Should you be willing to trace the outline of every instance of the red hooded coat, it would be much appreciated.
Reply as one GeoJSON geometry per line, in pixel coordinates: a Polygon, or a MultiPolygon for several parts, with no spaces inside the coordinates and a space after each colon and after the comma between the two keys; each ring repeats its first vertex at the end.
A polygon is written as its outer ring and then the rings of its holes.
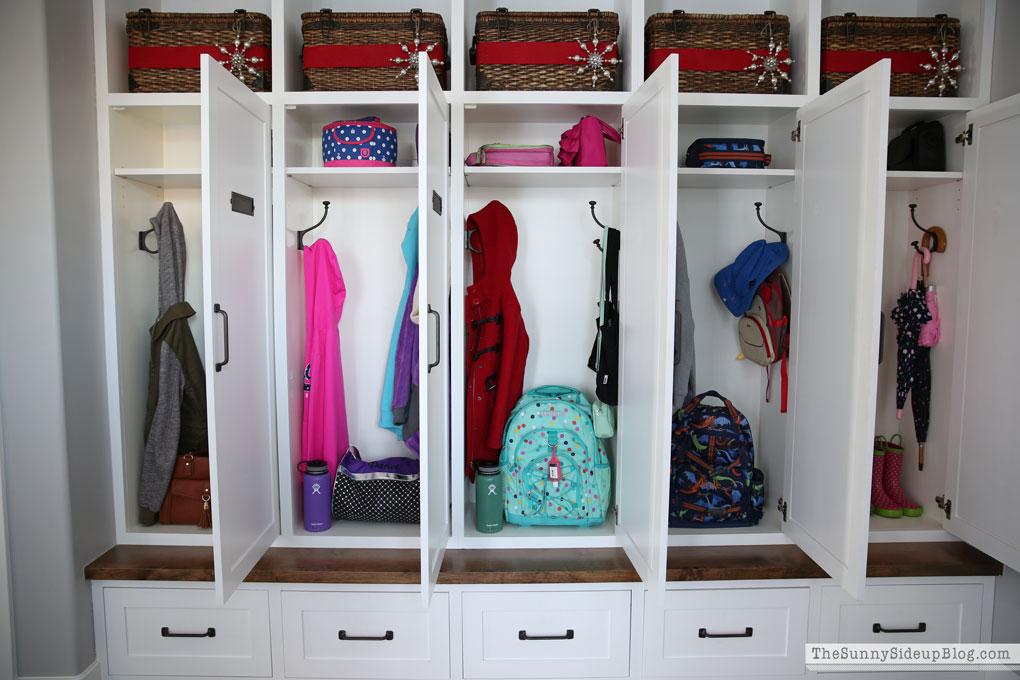
{"type": "Polygon", "coordinates": [[[466,475],[473,479],[475,461],[498,462],[502,444],[504,426],[512,409],[522,395],[524,371],[529,347],[529,339],[524,325],[519,302],[510,282],[511,270],[516,258],[517,244],[517,227],[509,210],[497,201],[492,201],[481,210],[469,216],[466,225],[472,250],[473,284],[467,287],[465,298],[465,313],[467,332],[466,370],[467,382],[466,407],[466,475]]]}

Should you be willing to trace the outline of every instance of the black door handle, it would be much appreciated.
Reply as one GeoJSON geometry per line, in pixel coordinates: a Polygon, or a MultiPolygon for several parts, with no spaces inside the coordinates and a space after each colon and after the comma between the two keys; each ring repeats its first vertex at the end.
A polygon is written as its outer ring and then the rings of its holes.
{"type": "Polygon", "coordinates": [[[381,636],[349,636],[345,630],[338,630],[338,639],[346,641],[387,641],[395,639],[393,631],[389,630],[386,631],[385,635],[381,636]]]}
{"type": "Polygon", "coordinates": [[[224,366],[228,364],[229,360],[229,330],[228,323],[229,321],[227,312],[218,303],[214,305],[214,313],[222,314],[223,318],[223,342],[224,358],[222,362],[217,362],[215,365],[215,371],[220,372],[224,366]]]}
{"type": "Polygon", "coordinates": [[[925,632],[927,627],[925,622],[920,622],[916,628],[908,629],[889,629],[885,628],[879,623],[874,623],[872,629],[874,634],[883,633],[921,633],[925,632]]]}
{"type": "Polygon", "coordinates": [[[519,640],[569,640],[574,639],[574,629],[567,629],[566,634],[559,636],[529,636],[525,630],[519,630],[519,640]]]}
{"type": "Polygon", "coordinates": [[[440,363],[441,357],[441,318],[439,313],[428,305],[428,315],[434,315],[436,322],[436,358],[435,362],[430,362],[427,367],[427,373],[430,373],[432,369],[440,363]]]}
{"type": "Polygon", "coordinates": [[[171,633],[168,627],[161,627],[161,636],[165,638],[202,638],[207,637],[211,638],[216,636],[215,628],[209,627],[205,633],[171,633]]]}
{"type": "Polygon", "coordinates": [[[699,638],[748,638],[753,636],[753,627],[746,627],[744,633],[710,633],[704,628],[700,628],[698,634],[699,638]]]}

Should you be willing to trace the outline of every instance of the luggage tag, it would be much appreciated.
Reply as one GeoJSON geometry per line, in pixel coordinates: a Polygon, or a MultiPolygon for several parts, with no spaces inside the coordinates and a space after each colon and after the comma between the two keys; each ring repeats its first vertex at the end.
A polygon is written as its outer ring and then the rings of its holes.
{"type": "Polygon", "coordinates": [[[552,457],[548,465],[548,478],[552,483],[554,491],[558,489],[559,482],[561,481],[561,465],[556,456],[556,447],[551,445],[552,453],[552,457]]]}

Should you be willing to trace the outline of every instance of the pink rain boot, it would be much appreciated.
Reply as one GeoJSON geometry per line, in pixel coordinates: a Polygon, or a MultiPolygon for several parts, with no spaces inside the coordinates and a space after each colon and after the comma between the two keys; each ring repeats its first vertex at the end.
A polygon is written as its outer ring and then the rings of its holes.
{"type": "Polygon", "coordinates": [[[888,442],[884,442],[885,460],[882,478],[882,485],[886,495],[897,505],[902,507],[902,515],[910,517],[920,517],[923,513],[923,507],[917,504],[906,496],[902,490],[900,483],[901,467],[904,453],[904,449],[901,444],[894,443],[892,439],[899,438],[903,441],[899,434],[892,437],[888,442]]]}
{"type": "Polygon", "coordinates": [[[871,512],[883,517],[894,518],[901,517],[904,513],[902,508],[885,493],[883,483],[883,474],[886,458],[885,442],[884,437],[876,437],[874,448],[871,496],[871,512]]]}

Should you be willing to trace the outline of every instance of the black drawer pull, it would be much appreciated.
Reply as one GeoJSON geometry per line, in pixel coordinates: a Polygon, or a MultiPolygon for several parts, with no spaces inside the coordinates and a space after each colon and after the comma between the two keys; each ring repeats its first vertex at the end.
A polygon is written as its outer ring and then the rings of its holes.
{"type": "Polygon", "coordinates": [[[700,628],[698,634],[699,638],[748,638],[753,636],[753,627],[746,627],[744,633],[710,633],[704,628],[700,628]]]}
{"type": "Polygon", "coordinates": [[[559,636],[529,636],[525,630],[519,630],[519,640],[527,641],[528,640],[570,640],[574,639],[574,629],[567,629],[566,634],[559,636]]]}
{"type": "Polygon", "coordinates": [[[205,633],[171,633],[168,627],[161,627],[161,636],[165,638],[203,638],[207,637],[211,638],[216,636],[216,629],[210,626],[205,633]]]}
{"type": "Polygon", "coordinates": [[[394,632],[388,629],[384,636],[349,636],[345,630],[338,630],[338,639],[345,641],[389,641],[394,639],[394,632]]]}
{"type": "Polygon", "coordinates": [[[925,622],[920,622],[916,628],[908,629],[889,629],[885,628],[879,623],[873,623],[873,633],[925,633],[927,627],[925,622]]]}

